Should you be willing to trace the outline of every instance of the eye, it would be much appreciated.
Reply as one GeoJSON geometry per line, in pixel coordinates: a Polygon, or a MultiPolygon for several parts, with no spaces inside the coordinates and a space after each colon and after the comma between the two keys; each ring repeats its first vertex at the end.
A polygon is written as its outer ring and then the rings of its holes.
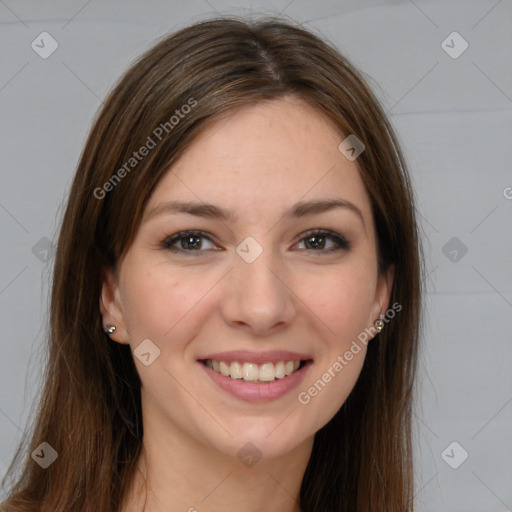
{"type": "MultiPolygon", "coordinates": [[[[201,231],[193,231],[183,231],[167,237],[160,243],[162,248],[175,252],[187,254],[198,253],[208,250],[219,250],[211,240],[207,234],[201,231]]],[[[316,230],[311,230],[303,234],[301,239],[296,245],[304,244],[304,247],[299,247],[300,250],[307,250],[320,253],[329,253],[337,251],[350,249],[350,242],[341,234],[325,230],[318,229],[316,230]]]]}
{"type": "Polygon", "coordinates": [[[351,249],[350,248],[350,242],[341,234],[325,230],[311,230],[303,234],[301,240],[297,245],[304,244],[305,247],[299,249],[311,250],[315,252],[321,252],[325,253],[351,249]]]}
{"type": "Polygon", "coordinates": [[[215,246],[208,236],[204,233],[200,231],[183,231],[168,237],[163,240],[160,245],[164,248],[174,252],[186,252],[188,253],[214,249],[215,251],[215,246]],[[207,241],[206,246],[203,240],[207,241]]]}

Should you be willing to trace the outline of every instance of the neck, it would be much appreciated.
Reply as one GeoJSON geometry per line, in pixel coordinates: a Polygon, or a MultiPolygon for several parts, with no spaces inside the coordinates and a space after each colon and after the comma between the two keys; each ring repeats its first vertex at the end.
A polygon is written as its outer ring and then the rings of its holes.
{"type": "Polygon", "coordinates": [[[156,422],[145,421],[142,453],[122,512],[199,512],[203,510],[210,512],[223,512],[227,509],[242,509],[246,512],[254,512],[271,509],[276,512],[300,512],[299,497],[301,482],[312,451],[313,437],[309,438],[285,455],[270,459],[263,458],[251,465],[203,444],[191,437],[189,433],[167,426],[165,430],[156,422]]]}

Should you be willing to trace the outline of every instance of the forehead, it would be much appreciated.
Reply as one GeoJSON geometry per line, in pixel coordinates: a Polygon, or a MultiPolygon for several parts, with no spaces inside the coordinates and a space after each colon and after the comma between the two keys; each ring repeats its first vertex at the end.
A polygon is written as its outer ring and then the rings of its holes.
{"type": "Polygon", "coordinates": [[[246,106],[213,123],[201,133],[161,180],[151,197],[148,207],[170,199],[193,200],[222,205],[238,212],[249,210],[255,213],[274,209],[278,205],[290,205],[300,200],[307,200],[341,197],[357,204],[365,216],[371,216],[370,202],[355,161],[350,161],[338,150],[338,146],[345,137],[330,120],[308,104],[294,96],[246,106]]]}

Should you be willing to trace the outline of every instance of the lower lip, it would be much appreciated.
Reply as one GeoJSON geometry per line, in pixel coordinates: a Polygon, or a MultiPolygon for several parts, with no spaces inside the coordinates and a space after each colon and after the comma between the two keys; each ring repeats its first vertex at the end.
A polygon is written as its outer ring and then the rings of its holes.
{"type": "Polygon", "coordinates": [[[242,379],[234,379],[225,376],[209,368],[199,361],[198,363],[212,380],[223,390],[240,399],[249,402],[268,402],[279,398],[285,395],[298,386],[303,379],[312,362],[308,361],[304,366],[290,375],[283,378],[268,382],[257,382],[245,381],[242,379]]]}

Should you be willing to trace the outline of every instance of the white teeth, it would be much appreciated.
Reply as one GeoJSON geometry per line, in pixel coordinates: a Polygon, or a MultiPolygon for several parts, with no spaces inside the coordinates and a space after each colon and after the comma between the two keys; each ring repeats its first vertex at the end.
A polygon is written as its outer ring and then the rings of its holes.
{"type": "Polygon", "coordinates": [[[245,363],[244,362],[242,371],[243,375],[243,379],[247,381],[254,381],[258,380],[259,376],[259,368],[258,364],[252,363],[245,363]]]}
{"type": "Polygon", "coordinates": [[[265,363],[260,366],[259,371],[259,380],[262,381],[274,381],[275,379],[275,371],[274,364],[272,363],[265,363]]]}
{"type": "Polygon", "coordinates": [[[253,382],[257,381],[266,382],[271,382],[277,379],[281,379],[293,373],[299,369],[300,365],[300,361],[279,361],[275,363],[269,362],[260,365],[255,363],[245,362],[234,362],[228,363],[224,361],[209,360],[204,360],[204,364],[218,373],[233,379],[241,379],[253,382]]]}
{"type": "Polygon", "coordinates": [[[277,378],[281,378],[285,377],[285,365],[283,361],[279,361],[275,366],[275,377],[277,378]]]}
{"type": "Polygon", "coordinates": [[[232,362],[230,366],[230,374],[231,378],[236,379],[242,379],[243,376],[242,371],[242,366],[240,363],[236,362],[232,362]]]}
{"type": "Polygon", "coordinates": [[[225,376],[229,376],[229,372],[230,368],[229,367],[224,361],[220,361],[219,365],[220,367],[220,373],[225,376]]]}

